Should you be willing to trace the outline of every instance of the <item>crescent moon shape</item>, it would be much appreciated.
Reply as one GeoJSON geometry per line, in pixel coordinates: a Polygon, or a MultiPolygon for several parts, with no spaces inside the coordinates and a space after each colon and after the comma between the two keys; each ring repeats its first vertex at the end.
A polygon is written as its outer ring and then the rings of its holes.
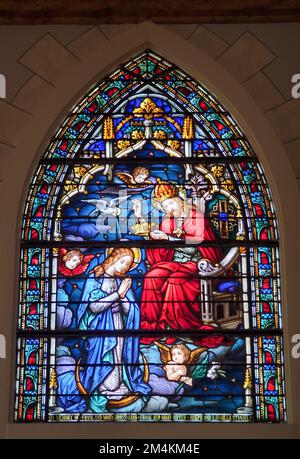
{"type": "MultiPolygon", "coordinates": [[[[124,407],[129,405],[134,402],[140,397],[137,393],[136,395],[134,395],[126,396],[119,400],[112,400],[108,401],[108,406],[113,408],[124,407]]],[[[87,391],[84,387],[80,379],[79,368],[80,363],[81,361],[81,357],[76,364],[75,374],[75,378],[78,389],[81,394],[86,396],[89,395],[87,391]]],[[[149,367],[146,359],[143,353],[141,353],[143,361],[144,367],[144,375],[143,379],[146,384],[149,380],[149,367]]]]}
{"type": "MultiPolygon", "coordinates": [[[[139,398],[139,397],[138,393],[137,395],[126,396],[119,400],[111,400],[108,402],[108,406],[114,408],[124,407],[129,405],[134,402],[139,398]]],[[[143,353],[141,353],[143,361],[144,367],[144,375],[143,379],[146,384],[149,380],[149,367],[146,359],[143,353]]]]}

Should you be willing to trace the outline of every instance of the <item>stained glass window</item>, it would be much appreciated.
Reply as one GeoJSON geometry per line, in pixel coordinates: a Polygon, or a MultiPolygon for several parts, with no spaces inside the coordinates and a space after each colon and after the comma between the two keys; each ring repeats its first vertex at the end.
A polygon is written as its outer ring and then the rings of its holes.
{"type": "Polygon", "coordinates": [[[183,71],[148,49],[120,67],[95,86],[79,101],[53,135],[32,180],[25,205],[21,241],[20,286],[18,325],[15,417],[16,421],[79,422],[111,421],[154,422],[283,422],[285,418],[285,389],[284,385],[278,230],[275,212],[263,169],[249,142],[232,116],[210,92],[183,71]]]}

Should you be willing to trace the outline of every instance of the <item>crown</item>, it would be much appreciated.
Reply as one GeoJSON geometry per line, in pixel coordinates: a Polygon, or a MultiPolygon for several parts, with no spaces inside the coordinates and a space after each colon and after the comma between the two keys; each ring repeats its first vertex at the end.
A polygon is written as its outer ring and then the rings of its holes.
{"type": "Polygon", "coordinates": [[[135,235],[144,236],[149,236],[150,232],[152,231],[154,224],[155,223],[141,222],[142,223],[138,223],[130,227],[135,235]]]}
{"type": "Polygon", "coordinates": [[[154,197],[158,200],[156,201],[161,202],[166,199],[173,198],[178,196],[178,191],[173,185],[164,183],[159,183],[161,184],[156,185],[154,191],[154,197]]]}

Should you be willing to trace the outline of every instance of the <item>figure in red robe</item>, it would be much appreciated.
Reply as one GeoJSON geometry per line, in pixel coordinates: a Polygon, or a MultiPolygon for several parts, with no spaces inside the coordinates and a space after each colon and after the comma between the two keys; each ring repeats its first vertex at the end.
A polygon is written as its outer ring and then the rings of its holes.
{"type": "MultiPolygon", "coordinates": [[[[186,330],[209,330],[215,327],[202,324],[202,305],[200,299],[200,281],[197,264],[200,259],[205,258],[213,264],[220,262],[223,257],[219,247],[201,247],[201,241],[216,241],[216,236],[208,221],[201,212],[194,207],[187,205],[186,200],[179,196],[177,188],[170,184],[158,184],[154,190],[154,198],[166,215],[161,224],[159,229],[151,232],[150,237],[155,240],[165,240],[174,241],[171,248],[149,248],[146,253],[150,268],[144,279],[141,307],[141,330],[164,330],[168,335],[168,329],[181,331],[186,330]],[[176,247],[176,241],[186,242],[187,246],[176,247]]],[[[219,336],[203,336],[193,339],[194,344],[210,347],[215,347],[221,344],[225,344],[225,337],[219,336]]],[[[133,200],[135,214],[138,220],[142,219],[140,201],[133,200]]],[[[148,335],[141,338],[141,343],[149,344],[158,339],[148,335]]],[[[168,344],[175,342],[177,337],[167,339],[168,344]]]]}

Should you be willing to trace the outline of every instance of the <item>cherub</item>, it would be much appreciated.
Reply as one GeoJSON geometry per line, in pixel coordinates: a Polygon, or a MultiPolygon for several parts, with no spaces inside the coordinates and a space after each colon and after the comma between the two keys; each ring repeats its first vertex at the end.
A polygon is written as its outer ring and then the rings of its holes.
{"type": "Polygon", "coordinates": [[[116,175],[118,177],[130,188],[144,188],[149,187],[149,186],[154,184],[154,182],[152,178],[150,178],[150,173],[148,169],[144,167],[140,166],[134,168],[131,174],[127,172],[117,172],[116,175]]]}
{"type": "Polygon", "coordinates": [[[65,276],[70,277],[82,274],[87,270],[89,263],[94,257],[94,255],[83,255],[80,251],[76,249],[68,251],[64,248],[60,248],[58,255],[58,269],[59,273],[65,276]]]}
{"type": "Polygon", "coordinates": [[[197,348],[192,351],[184,344],[175,344],[170,348],[156,341],[155,343],[158,347],[160,352],[162,362],[164,363],[164,367],[163,367],[166,372],[167,378],[170,381],[177,381],[192,386],[193,384],[193,377],[195,372],[194,370],[192,375],[188,376],[191,366],[196,364],[200,354],[206,350],[206,348],[197,348]]]}

